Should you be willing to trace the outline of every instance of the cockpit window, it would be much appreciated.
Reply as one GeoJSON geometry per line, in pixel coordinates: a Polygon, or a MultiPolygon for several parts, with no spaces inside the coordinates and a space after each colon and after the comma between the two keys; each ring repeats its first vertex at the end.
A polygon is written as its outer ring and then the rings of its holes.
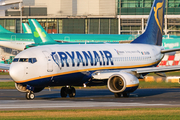
{"type": "Polygon", "coordinates": [[[19,62],[17,61],[22,62],[26,62],[33,63],[37,62],[37,59],[35,58],[14,58],[13,62],[19,62]]]}
{"type": "Polygon", "coordinates": [[[28,58],[20,58],[19,62],[28,62],[28,58]]]}
{"type": "Polygon", "coordinates": [[[33,63],[37,62],[36,58],[29,58],[28,62],[33,63]]]}
{"type": "Polygon", "coordinates": [[[14,58],[13,62],[18,62],[19,58],[14,58]]]}
{"type": "Polygon", "coordinates": [[[36,58],[32,58],[33,62],[33,63],[37,62],[36,58]]]}

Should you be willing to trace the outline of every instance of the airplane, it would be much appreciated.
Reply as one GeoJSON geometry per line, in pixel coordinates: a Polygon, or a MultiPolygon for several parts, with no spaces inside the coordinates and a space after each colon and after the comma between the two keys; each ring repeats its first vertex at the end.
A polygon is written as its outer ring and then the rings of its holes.
{"type": "Polygon", "coordinates": [[[32,33],[31,29],[27,23],[22,23],[23,31],[24,33],[28,33],[32,34],[32,33]]]}
{"type": "MultiPolygon", "coordinates": [[[[127,35],[103,34],[50,34],[53,39],[52,41],[57,41],[61,43],[72,44],[76,44],[74,43],[81,44],[93,44],[110,43],[128,43],[130,42],[138,36],[140,35],[127,35]]],[[[26,34],[16,33],[4,33],[6,34],[0,33],[0,45],[6,47],[13,49],[19,50],[21,51],[30,47],[33,47],[38,45],[40,44],[35,41],[34,41],[33,37],[29,29],[30,28],[28,24],[24,22],[23,26],[23,30],[24,30],[26,34]],[[30,32],[26,32],[27,29],[30,32]]],[[[178,40],[178,37],[173,35],[168,36],[164,35],[163,38],[164,38],[163,41],[168,41],[166,40],[177,38],[178,40]]],[[[48,44],[50,43],[43,42],[43,44],[48,44]]],[[[42,29],[42,26],[41,27],[42,29]]]]}
{"type": "MultiPolygon", "coordinates": [[[[36,37],[32,39],[34,40],[34,42],[28,41],[21,42],[13,41],[0,40],[0,44],[3,46],[8,47],[19,50],[23,50],[28,48],[37,46],[42,45],[57,44],[77,44],[77,42],[64,43],[58,42],[52,39],[53,38],[49,39],[50,38],[46,39],[41,39],[37,37],[36,37]]],[[[34,19],[31,20],[36,24],[37,27],[34,31],[33,35],[38,36],[37,29],[41,31],[44,31],[43,27],[34,19]]],[[[88,42],[87,44],[90,44],[91,43],[91,44],[95,42],[88,42]]],[[[98,44],[102,43],[104,42],[98,42],[98,44]]],[[[27,26],[25,23],[24,27],[27,26]]]]}
{"type": "MultiPolygon", "coordinates": [[[[39,46],[30,48],[23,51],[18,54],[14,59],[9,69],[9,73],[13,80],[14,80],[16,89],[20,91],[26,93],[26,99],[31,100],[35,98],[35,94],[33,93],[39,92],[46,87],[57,86],[63,86],[60,93],[62,97],[67,97],[68,94],[70,98],[71,97],[75,97],[76,93],[74,86],[83,86],[106,85],[110,91],[114,93],[115,97],[127,97],[138,88],[139,84],[138,78],[143,78],[147,74],[152,72],[157,73],[180,70],[180,66],[176,66],[156,67],[163,57],[165,53],[180,50],[180,48],[174,49],[170,49],[166,50],[161,46],[162,42],[163,26],[164,20],[165,0],[154,0],[148,20],[145,32],[129,44],[84,44],[58,45],[56,44],[39,46]]],[[[33,38],[37,37],[43,40],[52,38],[44,31],[36,30],[36,25],[34,21],[30,20],[30,25],[34,27],[30,29],[34,32],[36,31],[39,34],[33,38]]]]}
{"type": "MultiPolygon", "coordinates": [[[[114,35],[106,34],[49,34],[52,38],[55,41],[65,43],[74,43],[76,42],[77,44],[82,43],[80,44],[89,43],[99,43],[110,42],[117,43],[122,42],[126,41],[125,42],[133,40],[138,35],[128,35],[122,34],[124,35],[112,34],[114,35]]],[[[32,33],[0,33],[0,45],[6,47],[18,50],[24,50],[24,49],[26,45],[33,44],[34,42],[32,33]]],[[[28,25],[29,24],[25,24],[26,28],[28,25]]],[[[24,27],[23,31],[25,29],[24,27]]]]}
{"type": "MultiPolygon", "coordinates": [[[[67,43],[65,44],[71,43],[84,44],[95,43],[93,44],[97,43],[97,44],[106,42],[107,43],[116,43],[127,42],[132,40],[137,37],[135,36],[137,35],[121,35],[113,34],[115,35],[105,34],[50,34],[50,35],[53,39],[55,41],[62,43],[67,43]]],[[[18,50],[24,50],[25,46],[34,43],[33,35],[32,34],[24,33],[26,34],[18,33],[10,33],[12,34],[6,33],[0,33],[0,45],[6,47],[18,50]]]]}

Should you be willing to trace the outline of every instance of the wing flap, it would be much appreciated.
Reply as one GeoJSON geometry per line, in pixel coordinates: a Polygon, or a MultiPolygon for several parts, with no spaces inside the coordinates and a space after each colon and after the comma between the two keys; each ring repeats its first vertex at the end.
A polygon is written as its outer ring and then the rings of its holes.
{"type": "Polygon", "coordinates": [[[140,74],[142,73],[146,73],[159,72],[165,72],[176,71],[180,70],[180,65],[175,65],[177,66],[170,66],[158,67],[154,67],[142,68],[138,68],[134,70],[133,71],[140,74]]]}

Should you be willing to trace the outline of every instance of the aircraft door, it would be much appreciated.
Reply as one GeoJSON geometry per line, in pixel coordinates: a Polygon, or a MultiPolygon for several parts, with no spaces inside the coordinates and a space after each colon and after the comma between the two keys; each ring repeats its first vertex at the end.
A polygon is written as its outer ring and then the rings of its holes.
{"type": "Polygon", "coordinates": [[[53,62],[50,55],[47,51],[42,51],[46,58],[47,62],[47,72],[53,72],[53,63],[51,62],[53,62]]]}
{"type": "Polygon", "coordinates": [[[11,41],[16,41],[16,35],[11,35],[11,41]]]}

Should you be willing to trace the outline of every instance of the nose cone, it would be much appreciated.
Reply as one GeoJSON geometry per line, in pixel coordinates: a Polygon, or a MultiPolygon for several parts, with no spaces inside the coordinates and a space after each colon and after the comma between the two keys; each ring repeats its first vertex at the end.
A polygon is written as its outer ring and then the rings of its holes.
{"type": "Polygon", "coordinates": [[[22,64],[16,63],[12,63],[10,66],[9,73],[11,77],[15,82],[19,82],[22,81],[24,74],[24,66],[22,64]]]}

